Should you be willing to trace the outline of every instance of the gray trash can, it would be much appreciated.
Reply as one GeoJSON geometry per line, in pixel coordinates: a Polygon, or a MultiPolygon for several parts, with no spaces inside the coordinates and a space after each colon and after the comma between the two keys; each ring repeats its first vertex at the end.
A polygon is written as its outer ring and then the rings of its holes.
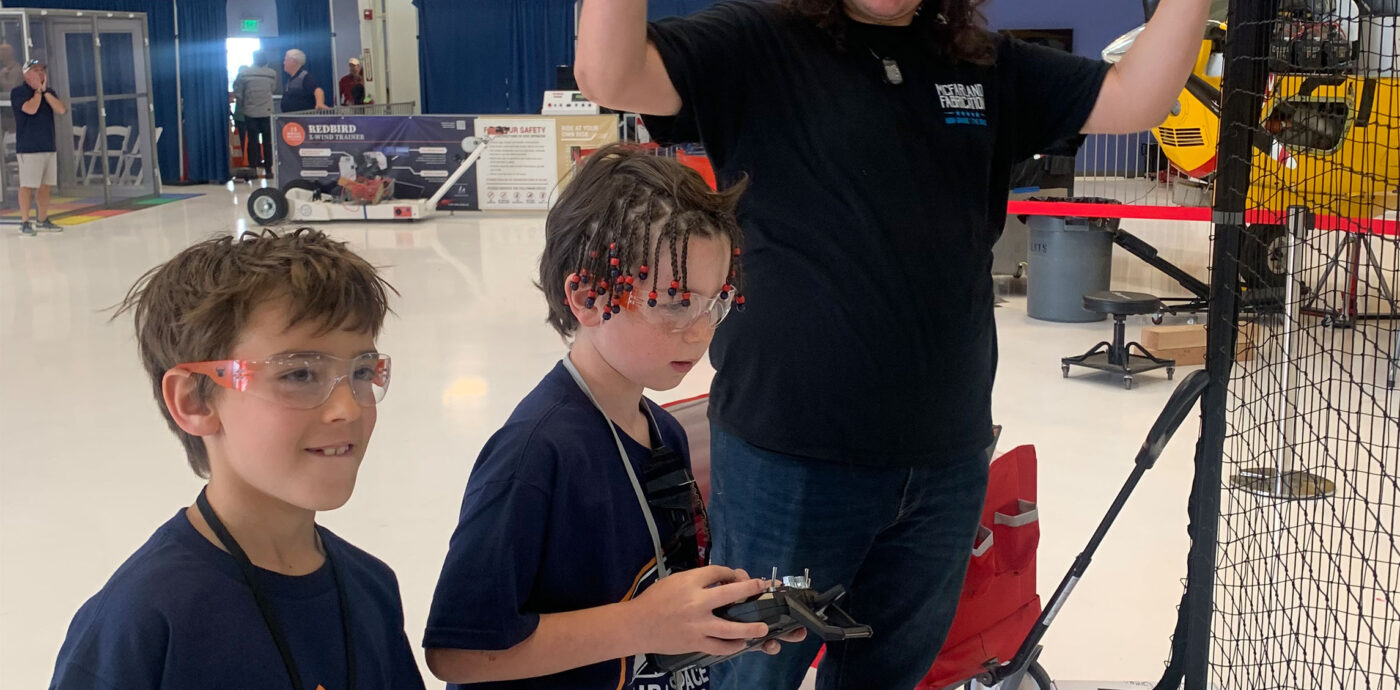
{"type": "MultiPolygon", "coordinates": [[[[1120,220],[1078,217],[1033,216],[1028,219],[1029,237],[1028,315],[1036,319],[1059,322],[1088,322],[1104,320],[1106,315],[1085,310],[1082,305],[1083,294],[1110,290],[1112,258],[1112,232],[1117,229],[1120,220]]],[[[1121,203],[1116,200],[1083,197],[1064,199],[1045,199],[1049,201],[1088,203],[1121,203]]]]}

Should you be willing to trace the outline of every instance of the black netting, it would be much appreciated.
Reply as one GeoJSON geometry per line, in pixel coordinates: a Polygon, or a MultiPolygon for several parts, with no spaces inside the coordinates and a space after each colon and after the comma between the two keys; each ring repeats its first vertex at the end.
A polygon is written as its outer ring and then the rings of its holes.
{"type": "Polygon", "coordinates": [[[1277,0],[1250,9],[1231,9],[1232,20],[1212,49],[1224,78],[1220,157],[1214,193],[1217,222],[1212,301],[1211,370],[1229,382],[1227,394],[1207,399],[1204,458],[1219,451],[1220,500],[1208,649],[1209,687],[1225,689],[1400,688],[1400,437],[1400,395],[1395,388],[1400,352],[1394,291],[1400,282],[1397,188],[1400,174],[1400,1],[1277,0]],[[1210,418],[1223,419],[1223,433],[1211,438],[1210,418]]]}

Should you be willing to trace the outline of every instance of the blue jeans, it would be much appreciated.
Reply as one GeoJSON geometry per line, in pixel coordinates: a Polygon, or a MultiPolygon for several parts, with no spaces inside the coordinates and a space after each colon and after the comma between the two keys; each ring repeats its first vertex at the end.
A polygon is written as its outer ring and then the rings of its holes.
{"type": "MultiPolygon", "coordinates": [[[[983,451],[931,467],[885,468],[819,461],[760,449],[711,425],[711,518],[714,537],[713,563],[747,570],[753,576],[768,577],[776,565],[780,577],[810,569],[815,589],[844,585],[849,595],[839,603],[856,621],[872,626],[873,638],[831,644],[818,670],[817,690],[857,689],[904,690],[914,687],[929,669],[945,639],[955,613],[986,492],[989,460],[983,451]]],[[[753,652],[712,668],[712,690],[791,690],[799,686],[822,642],[813,635],[802,644],[788,645],[775,657],[753,652]]]]}

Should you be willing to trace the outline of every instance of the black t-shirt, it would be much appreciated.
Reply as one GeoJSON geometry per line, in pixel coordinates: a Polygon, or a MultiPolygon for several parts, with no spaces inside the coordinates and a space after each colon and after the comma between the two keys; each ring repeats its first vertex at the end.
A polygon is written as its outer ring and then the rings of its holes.
{"type": "MultiPolygon", "coordinates": [[[[36,90],[27,83],[23,83],[11,90],[11,104],[15,119],[17,153],[43,153],[56,151],[56,143],[54,111],[47,98],[41,99],[38,109],[33,115],[24,112],[21,107],[34,96],[36,90]]],[[[50,88],[45,91],[57,95],[57,92],[50,88]]]]}
{"type": "MultiPolygon", "coordinates": [[[[657,581],[656,558],[644,515],[622,462],[608,422],[560,363],[516,408],[507,422],[483,448],[467,483],[459,520],[432,601],[423,642],[424,647],[504,651],[535,634],[541,614],[580,610],[630,600],[657,581]]],[[[708,670],[695,668],[672,676],[647,667],[641,657],[602,662],[544,677],[470,685],[475,690],[540,690],[592,688],[703,690],[708,687],[708,670]]],[[[661,442],[688,458],[687,438],[678,421],[648,400],[661,442]]],[[[650,450],[619,431],[635,473],[642,478],[650,450]]],[[[657,522],[663,539],[678,526],[665,517],[657,522]]]]}
{"type": "Polygon", "coordinates": [[[649,32],[685,105],[675,118],[647,117],[648,128],[664,141],[702,141],[723,180],[752,179],[739,211],[747,237],[743,267],[748,309],[729,318],[717,333],[710,352],[717,374],[712,387],[711,417],[721,428],[761,447],[790,454],[861,464],[895,466],[927,465],[990,443],[990,398],[996,362],[990,253],[1004,222],[1010,166],[1084,126],[1107,70],[1107,64],[999,37],[995,65],[987,67],[940,58],[914,28],[852,24],[844,52],[820,28],[772,3],[722,2],[689,18],[652,23],[649,32]],[[887,85],[884,58],[897,62],[904,83],[887,85]]]}

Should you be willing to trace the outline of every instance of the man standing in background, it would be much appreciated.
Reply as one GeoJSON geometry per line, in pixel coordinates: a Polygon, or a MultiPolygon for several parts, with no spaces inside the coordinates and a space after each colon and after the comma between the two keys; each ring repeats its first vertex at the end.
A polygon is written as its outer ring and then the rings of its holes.
{"type": "Polygon", "coordinates": [[[36,233],[36,226],[29,221],[31,205],[37,189],[38,213],[37,229],[61,233],[62,229],[48,218],[50,191],[57,181],[57,163],[55,125],[55,115],[63,115],[68,109],[54,90],[48,87],[46,66],[41,60],[30,60],[23,69],[24,82],[10,92],[13,113],[16,121],[16,145],[19,168],[20,187],[19,196],[22,223],[21,234],[33,237],[36,233]]]}
{"type": "Polygon", "coordinates": [[[254,55],[254,64],[241,70],[233,85],[234,98],[244,117],[245,143],[249,165],[259,175],[270,179],[272,175],[272,163],[271,116],[273,112],[274,94],[278,84],[278,73],[267,63],[265,54],[260,51],[254,55]]]}

